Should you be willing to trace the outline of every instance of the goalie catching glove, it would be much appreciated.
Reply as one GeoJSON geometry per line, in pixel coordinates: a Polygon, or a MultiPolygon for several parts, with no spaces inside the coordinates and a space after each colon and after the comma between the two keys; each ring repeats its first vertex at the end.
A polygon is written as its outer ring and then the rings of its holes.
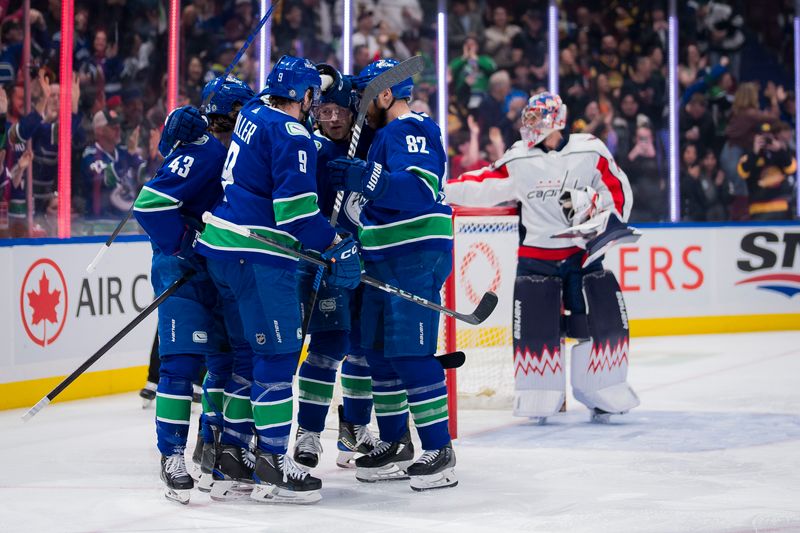
{"type": "Polygon", "coordinates": [[[390,174],[384,170],[381,164],[374,162],[368,162],[358,159],[350,159],[341,157],[327,163],[328,169],[330,170],[329,177],[331,185],[338,190],[352,191],[362,194],[367,200],[376,200],[384,195],[389,185],[390,174]]]}
{"type": "Polygon", "coordinates": [[[348,235],[343,238],[337,237],[332,246],[322,253],[322,258],[329,263],[329,272],[327,280],[331,285],[344,288],[353,289],[357,288],[360,283],[361,275],[361,262],[357,244],[352,237],[348,235]]]}
{"type": "Polygon", "coordinates": [[[598,206],[600,199],[598,192],[590,186],[586,186],[579,189],[565,189],[559,198],[559,202],[565,216],[570,222],[572,226],[579,225],[595,216],[598,212],[598,206]]]}

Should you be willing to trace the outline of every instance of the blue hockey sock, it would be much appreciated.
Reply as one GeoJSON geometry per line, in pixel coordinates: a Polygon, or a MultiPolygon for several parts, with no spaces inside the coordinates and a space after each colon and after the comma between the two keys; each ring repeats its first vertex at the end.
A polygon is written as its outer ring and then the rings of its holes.
{"type": "Polygon", "coordinates": [[[333,395],[337,368],[340,361],[328,356],[310,352],[300,368],[298,375],[299,402],[298,413],[298,425],[307,431],[321,432],[324,428],[325,421],[333,395]]]}
{"type": "Polygon", "coordinates": [[[260,450],[278,454],[286,454],[291,428],[293,411],[292,380],[297,367],[299,353],[289,353],[276,355],[256,354],[253,370],[254,380],[251,395],[253,415],[260,450]]]}
{"type": "Polygon", "coordinates": [[[408,423],[408,405],[405,387],[389,361],[385,359],[382,353],[370,350],[366,353],[372,375],[372,391],[375,409],[381,440],[389,442],[398,442],[407,431],[408,423]]]}
{"type": "Polygon", "coordinates": [[[233,353],[218,353],[206,356],[206,364],[207,372],[203,384],[201,427],[204,442],[213,443],[213,435],[212,426],[217,428],[221,433],[223,426],[224,388],[231,376],[233,353]]]}
{"type": "Polygon", "coordinates": [[[373,405],[372,386],[372,380],[369,366],[365,356],[357,355],[348,355],[342,364],[341,377],[343,396],[344,418],[347,422],[359,425],[369,425],[373,405]]]}
{"type": "Polygon", "coordinates": [[[434,450],[442,448],[449,442],[447,392],[444,371],[440,364],[431,355],[420,357],[395,357],[390,360],[395,370],[402,380],[408,395],[408,405],[424,450],[434,450]]]}
{"type": "Polygon", "coordinates": [[[192,395],[192,381],[198,373],[202,360],[201,356],[185,355],[166,355],[161,357],[160,377],[157,387],[156,410],[156,422],[157,446],[162,455],[167,456],[183,452],[185,448],[190,422],[192,395]]]}
{"type": "Polygon", "coordinates": [[[301,366],[298,375],[299,402],[298,413],[298,426],[310,431],[321,432],[324,428],[325,421],[333,395],[337,369],[347,348],[349,333],[345,331],[334,331],[316,332],[312,334],[308,356],[301,366]]]}
{"type": "Polygon", "coordinates": [[[233,365],[232,374],[225,387],[224,398],[224,428],[221,440],[221,444],[232,445],[242,448],[248,448],[254,434],[252,407],[250,402],[253,376],[253,352],[241,345],[238,349],[234,346],[233,365]]]}

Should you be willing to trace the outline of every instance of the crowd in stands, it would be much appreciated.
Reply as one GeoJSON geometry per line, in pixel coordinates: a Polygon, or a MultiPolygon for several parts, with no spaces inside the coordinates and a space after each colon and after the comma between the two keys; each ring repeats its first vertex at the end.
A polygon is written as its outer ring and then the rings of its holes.
{"type": "MultiPolygon", "coordinates": [[[[22,0],[0,0],[0,124],[0,236],[52,235],[56,233],[58,87],[72,84],[72,184],[73,234],[101,234],[110,231],[128,209],[139,188],[161,162],[156,144],[166,113],[167,0],[106,0],[99,10],[90,2],[75,0],[73,78],[59,80],[60,1],[31,0],[30,112],[25,113],[22,54],[23,31],[22,0]],[[32,173],[34,226],[28,228],[27,173],[32,173]]],[[[791,199],[796,189],[794,151],[795,107],[792,86],[792,1],[784,0],[742,1],[694,0],[679,3],[680,178],[682,218],[693,221],[795,217],[791,199]]],[[[636,200],[632,220],[661,221],[668,219],[669,192],[667,71],[668,29],[665,0],[620,0],[598,3],[559,1],[559,91],[569,110],[569,131],[591,133],[602,139],[630,178],[636,200]]],[[[450,176],[490,164],[519,138],[519,115],[529,96],[548,87],[547,1],[449,0],[448,5],[448,52],[450,176]]],[[[417,80],[412,109],[436,115],[436,0],[355,0],[353,4],[352,69],[355,73],[377,57],[405,58],[421,54],[427,67],[417,80]]],[[[256,0],[184,0],[181,13],[179,104],[199,104],[204,84],[224,71],[260,18],[256,0]]],[[[271,29],[271,61],[287,53],[342,67],[342,0],[285,0],[275,9],[271,29]]],[[[257,89],[258,51],[254,44],[233,72],[257,89]]]]}

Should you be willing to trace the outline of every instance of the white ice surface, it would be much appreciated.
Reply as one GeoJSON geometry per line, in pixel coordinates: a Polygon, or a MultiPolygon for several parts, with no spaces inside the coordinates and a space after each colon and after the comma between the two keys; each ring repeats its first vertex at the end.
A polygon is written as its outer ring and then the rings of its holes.
{"type": "Polygon", "coordinates": [[[326,452],[316,474],[323,478],[322,502],[308,507],[251,503],[219,503],[196,491],[187,507],[165,500],[160,483],[152,410],[141,410],[138,396],[130,394],[50,405],[25,425],[19,418],[25,410],[0,412],[0,532],[158,532],[201,531],[385,533],[418,531],[689,532],[800,531],[800,332],[633,339],[630,380],[643,402],[638,409],[606,426],[588,424],[588,412],[572,399],[568,412],[538,427],[499,411],[461,411],[457,444],[459,487],[422,494],[412,492],[406,482],[362,484],[334,464],[335,432],[329,429],[322,437],[326,452]]]}

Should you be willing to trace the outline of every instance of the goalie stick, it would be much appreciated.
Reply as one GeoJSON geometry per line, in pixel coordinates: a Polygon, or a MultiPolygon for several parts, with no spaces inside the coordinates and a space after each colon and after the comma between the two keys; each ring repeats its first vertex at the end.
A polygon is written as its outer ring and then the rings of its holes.
{"type": "MultiPolygon", "coordinates": [[[[460,313],[431,301],[366,275],[362,273],[361,282],[422,306],[473,325],[480,324],[489,317],[497,305],[498,297],[494,292],[489,291],[484,294],[473,313],[469,314],[460,313]]],[[[203,222],[238,234],[245,237],[264,243],[280,250],[289,255],[328,269],[328,263],[315,255],[286,246],[254,232],[247,228],[217,217],[206,211],[203,215],[203,222]]]]}
{"type": "Polygon", "coordinates": [[[27,422],[58,395],[110,349],[129,333],[171,295],[187,282],[196,272],[191,270],[185,273],[161,294],[127,325],[60,383],[49,393],[38,402],[22,416],[23,421],[27,422]]]}
{"type": "MultiPolygon", "coordinates": [[[[420,56],[414,56],[395,66],[371,80],[364,90],[353,126],[347,157],[351,160],[355,154],[368,107],[371,101],[383,91],[406,79],[422,72],[425,63],[420,56]]],[[[310,323],[312,313],[315,306],[320,284],[325,268],[321,266],[316,274],[308,302],[304,309],[304,313],[301,336],[305,339],[310,323]]],[[[330,219],[330,225],[336,227],[345,191],[338,191],[336,195],[334,205],[330,219]]]]}
{"type": "MultiPolygon", "coordinates": [[[[226,79],[233,69],[238,63],[264,25],[271,17],[273,11],[276,5],[280,4],[281,0],[277,0],[271,5],[269,9],[261,19],[258,24],[252,31],[230,64],[228,65],[221,78],[226,79]]],[[[128,211],[90,263],[86,268],[87,273],[93,273],[95,269],[132,215],[134,210],[133,205],[128,211]]],[[[201,105],[201,109],[206,106],[217,90],[217,83],[201,105]]],[[[180,142],[179,140],[172,148],[173,151],[180,142]]]]}

